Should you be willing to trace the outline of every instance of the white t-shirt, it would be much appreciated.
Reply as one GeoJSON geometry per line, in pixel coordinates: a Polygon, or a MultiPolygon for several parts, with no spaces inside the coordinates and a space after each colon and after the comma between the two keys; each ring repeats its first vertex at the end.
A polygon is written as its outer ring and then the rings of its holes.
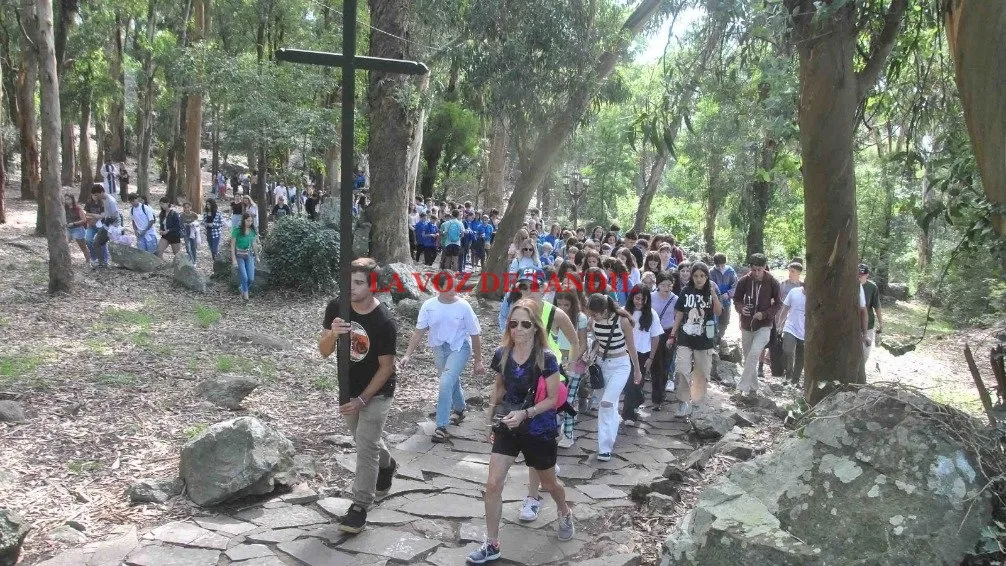
{"type": "MultiPolygon", "coordinates": [[[[561,351],[562,350],[571,351],[571,342],[562,331],[558,331],[558,336],[556,341],[561,351]]],[[[581,311],[576,322],[576,327],[578,331],[587,329],[588,323],[586,315],[581,311]]]]}
{"type": "Polygon", "coordinates": [[[865,293],[862,285],[859,285],[859,308],[863,309],[867,307],[865,293]]]}
{"type": "Polygon", "coordinates": [[[445,343],[449,344],[452,351],[460,350],[466,342],[470,344],[470,335],[481,335],[481,328],[478,320],[471,306],[466,300],[458,298],[452,303],[445,303],[440,301],[439,297],[434,297],[424,302],[419,312],[416,327],[421,330],[428,329],[428,342],[431,347],[435,347],[445,343]]]}
{"type": "Polygon", "coordinates": [[[138,238],[141,231],[145,230],[152,220],[155,223],[145,235],[145,238],[156,238],[157,232],[156,222],[157,218],[153,210],[150,206],[141,203],[137,206],[130,208],[131,219],[134,225],[134,229],[138,238]]]}
{"type": "Polygon", "coordinates": [[[783,302],[784,305],[789,308],[784,326],[783,331],[791,334],[800,340],[805,340],[805,317],[806,295],[803,287],[796,287],[789,292],[783,302]]]}
{"type": "Polygon", "coordinates": [[[278,202],[279,197],[287,198],[287,191],[285,186],[281,184],[277,184],[273,190],[275,202],[278,202]]]}
{"type": "Polygon", "coordinates": [[[632,313],[633,318],[636,323],[633,329],[634,339],[636,351],[640,353],[647,353],[651,351],[651,339],[655,337],[658,338],[663,334],[663,329],[660,323],[659,314],[651,308],[651,323],[649,328],[641,328],[640,320],[642,313],[638,311],[632,313]]]}

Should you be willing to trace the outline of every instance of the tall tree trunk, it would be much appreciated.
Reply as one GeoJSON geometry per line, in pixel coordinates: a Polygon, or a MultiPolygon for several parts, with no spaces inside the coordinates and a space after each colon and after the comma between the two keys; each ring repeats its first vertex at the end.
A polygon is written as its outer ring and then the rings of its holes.
{"type": "MultiPolygon", "coordinates": [[[[218,105],[212,105],[212,118],[213,122],[211,138],[211,187],[215,187],[217,182],[218,175],[220,171],[220,138],[219,119],[220,109],[218,105]]],[[[305,166],[306,164],[306,155],[305,157],[305,166]]]]}
{"type": "Polygon", "coordinates": [[[149,199],[150,156],[153,133],[153,114],[154,84],[153,43],[156,31],[155,6],[155,0],[148,0],[146,30],[146,44],[143,50],[141,66],[141,74],[138,116],[139,124],[137,131],[138,136],[137,151],[137,166],[136,185],[138,194],[149,199]]]}
{"type": "MultiPolygon", "coordinates": [[[[1006,2],[975,0],[942,0],[949,46],[955,62],[956,80],[972,145],[987,197],[993,203],[1006,204],[1006,129],[1006,107],[1003,103],[1003,94],[1006,90],[1006,70],[1002,62],[1006,60],[1006,2]]],[[[994,221],[1000,235],[1006,235],[1006,217],[998,216],[994,221]]]]}
{"type": "Polygon", "coordinates": [[[59,152],[61,125],[59,91],[54,42],[52,0],[36,0],[38,4],[38,33],[37,37],[40,77],[42,141],[42,172],[44,179],[42,185],[46,214],[46,229],[49,257],[49,293],[69,293],[73,286],[73,274],[66,230],[66,220],[61,196],[59,152]]]}
{"type": "Polygon", "coordinates": [[[807,244],[807,299],[805,352],[808,402],[814,404],[831,392],[837,383],[865,383],[864,353],[858,306],[857,249],[858,238],[855,170],[853,160],[857,110],[886,64],[905,10],[906,0],[892,0],[881,32],[874,37],[866,64],[857,74],[853,66],[858,34],[856,4],[850,3],[837,7],[819,5],[829,8],[829,15],[816,14],[818,4],[808,0],[787,0],[794,24],[799,55],[800,102],[799,115],[805,198],[805,225],[807,244]]]}
{"type": "MultiPolygon", "coordinates": [[[[607,51],[602,55],[591,73],[592,79],[570,92],[566,108],[549,124],[544,125],[531,154],[533,158],[527,167],[523,166],[514,191],[509,200],[496,237],[502,242],[509,242],[520,228],[526,214],[529,202],[538,186],[552,168],[562,146],[581,120],[597,90],[609,77],[619,60],[625,57],[629,45],[657,13],[662,4],[661,0],[644,0],[629,16],[607,51]]],[[[492,246],[483,273],[506,273],[507,245],[492,246]]],[[[480,287],[487,290],[484,295],[491,297],[499,297],[502,291],[499,286],[486,284],[480,287]]]]}
{"type": "MultiPolygon", "coordinates": [[[[0,225],[6,224],[6,203],[5,199],[6,179],[6,171],[5,167],[3,138],[0,135],[0,225]]],[[[0,57],[0,85],[4,85],[3,65],[3,61],[0,57]]],[[[0,109],[3,105],[3,88],[0,88],[0,109]]],[[[0,126],[2,126],[2,114],[0,114],[0,126]]]]}
{"type": "Polygon", "coordinates": [[[175,111],[175,119],[172,125],[172,143],[168,153],[169,159],[168,168],[169,174],[167,190],[167,196],[172,203],[176,203],[180,197],[185,195],[185,184],[186,164],[184,159],[185,149],[185,140],[183,132],[187,117],[187,102],[188,96],[183,94],[177,104],[175,111]]]}
{"type": "Polygon", "coordinates": [[[670,148],[676,141],[682,119],[691,112],[692,100],[709,62],[719,46],[730,19],[730,12],[721,9],[719,0],[706,1],[707,23],[704,33],[706,40],[680,89],[677,101],[670,110],[674,113],[664,129],[663,139],[659,144],[658,153],[646,184],[646,188],[638,202],[633,228],[638,232],[645,231],[645,227],[656,192],[659,188],[669,156],[670,148]]]}
{"type": "Polygon", "coordinates": [[[708,175],[708,187],[706,195],[705,220],[703,233],[705,249],[706,253],[711,254],[715,253],[716,249],[715,244],[715,224],[720,205],[720,195],[723,193],[720,187],[723,164],[723,156],[719,154],[710,155],[708,175]]]}
{"type": "MultiPolygon", "coordinates": [[[[201,92],[196,92],[188,94],[186,118],[184,122],[185,128],[185,193],[188,200],[194,207],[199,207],[203,199],[202,194],[200,156],[203,119],[203,111],[202,106],[203,96],[201,92]]],[[[193,5],[194,25],[190,44],[199,44],[204,36],[206,28],[206,18],[209,0],[195,0],[193,5]]]]}
{"type": "Polygon", "coordinates": [[[268,176],[268,160],[267,158],[268,148],[263,136],[263,140],[259,145],[259,152],[257,156],[258,170],[257,182],[252,189],[253,193],[253,202],[258,206],[258,212],[259,234],[264,237],[268,231],[268,209],[266,205],[266,187],[268,176]]]}
{"type": "MultiPolygon", "coordinates": [[[[370,215],[372,225],[370,255],[380,263],[407,262],[409,257],[407,216],[402,208],[408,194],[408,172],[409,148],[419,117],[418,109],[410,109],[402,94],[409,87],[406,76],[370,71],[367,93],[370,111],[369,154],[380,157],[371,164],[370,179],[372,206],[388,213],[370,215]]],[[[369,55],[376,57],[404,59],[408,56],[407,43],[397,38],[410,36],[411,0],[368,0],[372,25],[398,37],[376,33],[369,35],[369,55]]]]}
{"type": "MultiPolygon", "coordinates": [[[[421,154],[423,146],[425,125],[427,118],[427,112],[426,105],[421,105],[409,148],[408,159],[407,194],[405,196],[406,211],[414,202],[418,176],[421,163],[421,154]]],[[[428,74],[413,79],[418,85],[420,96],[424,97],[429,85],[430,78],[428,74]]]]}
{"type": "Polygon", "coordinates": [[[125,162],[125,144],[124,109],[125,103],[122,18],[120,14],[116,12],[115,19],[115,28],[113,34],[113,43],[109,59],[109,72],[113,91],[109,108],[108,123],[109,139],[107,151],[107,155],[114,163],[125,162]]]}
{"type": "MultiPolygon", "coordinates": [[[[502,117],[497,117],[493,119],[488,165],[485,178],[486,210],[503,208],[505,172],[509,142],[506,120],[502,117]]],[[[432,197],[432,189],[428,194],[424,188],[423,197],[432,197]]]]}
{"type": "Polygon", "coordinates": [[[80,161],[79,166],[81,175],[80,190],[78,201],[83,201],[89,197],[91,187],[94,181],[92,174],[92,170],[90,147],[90,139],[88,133],[90,129],[92,97],[91,88],[85,88],[81,94],[80,102],[80,131],[78,156],[80,161]]]}
{"type": "Polygon", "coordinates": [[[649,173],[645,181],[644,189],[640,196],[634,221],[633,228],[637,233],[646,232],[645,227],[653,200],[658,190],[663,177],[663,173],[669,158],[669,151],[659,151],[655,157],[652,164],[649,169],[649,173]]]}
{"type": "Polygon", "coordinates": [[[771,176],[777,154],[777,147],[776,142],[766,130],[763,135],[763,142],[758,155],[758,164],[755,178],[749,184],[749,196],[747,204],[748,212],[748,230],[746,238],[746,258],[755,253],[764,253],[764,232],[766,216],[774,193],[774,182],[771,176]]]}
{"type": "MultiPolygon", "coordinates": [[[[71,30],[76,24],[78,5],[78,0],[60,0],[58,5],[59,9],[59,15],[56,26],[55,45],[55,52],[58,72],[62,83],[67,82],[62,79],[67,68],[65,60],[65,50],[67,38],[71,30]]],[[[62,155],[61,184],[65,186],[73,186],[76,175],[76,159],[75,154],[76,148],[73,121],[64,116],[61,145],[62,155]]],[[[61,109],[70,106],[66,93],[61,92],[61,109]]]]}
{"type": "MultiPolygon", "coordinates": [[[[20,115],[19,125],[21,149],[21,199],[34,200],[39,196],[40,173],[37,114],[35,107],[35,91],[38,80],[38,68],[35,50],[23,41],[20,57],[20,71],[18,77],[17,104],[20,115]]],[[[29,38],[38,37],[34,28],[35,22],[36,0],[21,0],[21,26],[29,38]]]]}

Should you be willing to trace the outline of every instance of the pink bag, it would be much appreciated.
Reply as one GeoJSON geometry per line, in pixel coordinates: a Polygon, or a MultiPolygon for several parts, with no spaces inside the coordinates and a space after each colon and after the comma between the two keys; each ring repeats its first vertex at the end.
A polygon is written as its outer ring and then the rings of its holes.
{"type": "MultiPolygon", "coordinates": [[[[568,399],[568,387],[566,383],[560,380],[558,391],[558,397],[554,408],[558,409],[566,403],[568,399]]],[[[544,376],[540,376],[538,381],[535,399],[536,404],[544,400],[547,396],[547,383],[544,376]]]]}

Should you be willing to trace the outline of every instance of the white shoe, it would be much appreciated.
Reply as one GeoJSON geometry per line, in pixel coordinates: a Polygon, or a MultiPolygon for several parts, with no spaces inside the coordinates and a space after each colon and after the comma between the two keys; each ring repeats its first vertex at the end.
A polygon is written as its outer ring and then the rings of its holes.
{"type": "Polygon", "coordinates": [[[691,402],[680,402],[678,408],[676,412],[676,416],[681,417],[687,416],[692,413],[691,402]]]}
{"type": "Polygon", "coordinates": [[[665,392],[674,392],[675,388],[674,382],[672,381],[668,381],[664,389],[665,392]]]}
{"type": "Polygon", "coordinates": [[[574,439],[569,437],[562,437],[558,443],[558,447],[565,449],[571,448],[574,444],[574,439]]]}
{"type": "Polygon", "coordinates": [[[541,506],[541,499],[539,498],[526,497],[523,503],[520,514],[519,520],[523,522],[534,522],[538,517],[541,506]]]}

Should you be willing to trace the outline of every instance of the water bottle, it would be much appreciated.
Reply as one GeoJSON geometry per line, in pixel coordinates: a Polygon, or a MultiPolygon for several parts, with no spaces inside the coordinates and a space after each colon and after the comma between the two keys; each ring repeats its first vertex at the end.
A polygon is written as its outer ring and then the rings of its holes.
{"type": "Polygon", "coordinates": [[[716,335],[716,324],[715,320],[710,320],[706,321],[705,326],[705,333],[706,337],[710,339],[714,339],[716,335]]]}

